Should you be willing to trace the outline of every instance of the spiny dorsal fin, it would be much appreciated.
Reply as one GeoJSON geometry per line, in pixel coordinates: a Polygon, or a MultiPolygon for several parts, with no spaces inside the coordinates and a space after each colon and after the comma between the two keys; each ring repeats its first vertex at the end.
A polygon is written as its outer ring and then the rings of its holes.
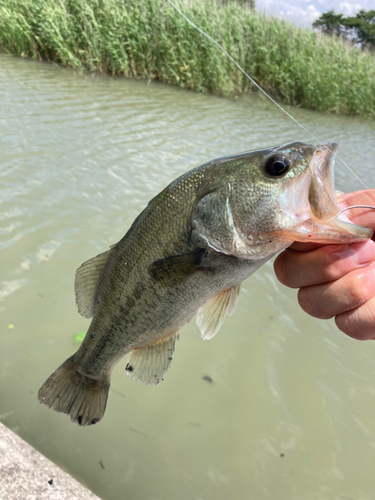
{"type": "Polygon", "coordinates": [[[200,265],[207,252],[203,249],[197,249],[191,253],[172,256],[156,261],[148,267],[149,273],[153,279],[163,286],[177,286],[182,284],[191,276],[199,271],[213,272],[209,268],[205,268],[200,265]]]}
{"type": "Polygon", "coordinates": [[[83,316],[87,318],[92,318],[94,311],[94,299],[99,279],[111,253],[117,245],[112,245],[110,249],[83,263],[76,271],[74,289],[75,287],[76,303],[78,308],[78,312],[83,316]]]}
{"type": "Polygon", "coordinates": [[[144,348],[134,349],[132,352],[131,357],[126,367],[127,375],[131,378],[148,385],[154,385],[163,380],[165,375],[169,369],[173,353],[177,334],[175,333],[144,348]]]}
{"type": "Polygon", "coordinates": [[[199,308],[196,317],[196,322],[203,339],[210,339],[214,337],[224,322],[226,316],[232,316],[236,309],[238,303],[240,290],[240,284],[235,286],[221,292],[212,298],[199,308]]]}

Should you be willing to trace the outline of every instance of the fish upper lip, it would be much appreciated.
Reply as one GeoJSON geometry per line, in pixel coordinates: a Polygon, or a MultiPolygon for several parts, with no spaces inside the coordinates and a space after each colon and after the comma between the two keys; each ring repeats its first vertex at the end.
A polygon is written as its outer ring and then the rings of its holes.
{"type": "Polygon", "coordinates": [[[317,146],[310,161],[309,167],[311,179],[309,194],[309,200],[312,217],[321,222],[329,220],[336,216],[339,210],[336,199],[334,181],[334,166],[335,158],[338,147],[338,143],[328,143],[324,145],[317,146]]]}
{"type": "Polygon", "coordinates": [[[313,166],[313,171],[324,174],[325,173],[331,173],[332,180],[333,182],[333,170],[337,151],[339,146],[338,143],[328,143],[324,145],[317,146],[310,163],[310,167],[313,166]]]}

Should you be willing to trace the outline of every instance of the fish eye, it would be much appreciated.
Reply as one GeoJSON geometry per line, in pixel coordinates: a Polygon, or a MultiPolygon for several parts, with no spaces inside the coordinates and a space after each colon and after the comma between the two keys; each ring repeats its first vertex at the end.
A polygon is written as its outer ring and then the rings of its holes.
{"type": "Polygon", "coordinates": [[[265,169],[268,174],[274,177],[277,177],[282,175],[286,173],[289,169],[290,164],[289,163],[288,159],[283,156],[277,155],[278,156],[273,156],[267,159],[265,166],[265,169]]]}

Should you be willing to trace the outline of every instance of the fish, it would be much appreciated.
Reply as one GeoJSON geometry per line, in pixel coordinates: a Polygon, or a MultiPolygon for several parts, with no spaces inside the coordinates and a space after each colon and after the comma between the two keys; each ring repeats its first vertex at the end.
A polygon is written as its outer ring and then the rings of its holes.
{"type": "Polygon", "coordinates": [[[342,216],[338,217],[339,210],[335,194],[333,167],[338,144],[334,143],[316,146],[299,142],[288,144],[226,156],[208,162],[180,176],[154,197],[135,220],[123,238],[108,250],[82,264],[75,274],[75,293],[79,313],[92,321],[80,348],[49,377],[39,390],[38,400],[53,410],[69,415],[72,421],[84,426],[94,424],[101,420],[106,408],[112,370],[119,360],[130,353],[125,372],[132,379],[152,386],[163,380],[170,366],[179,330],[194,317],[203,339],[213,339],[228,316],[234,314],[239,299],[241,283],[272,257],[295,242],[346,243],[365,240],[373,235],[371,230],[351,223],[342,216]]]}

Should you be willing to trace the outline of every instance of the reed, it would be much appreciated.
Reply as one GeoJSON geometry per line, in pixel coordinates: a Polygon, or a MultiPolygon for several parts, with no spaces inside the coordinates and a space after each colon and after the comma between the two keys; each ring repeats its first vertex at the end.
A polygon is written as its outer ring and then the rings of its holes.
{"type": "MultiPolygon", "coordinates": [[[[83,71],[106,73],[128,77],[163,81],[188,89],[224,96],[231,96],[251,91],[253,86],[221,52],[180,17],[165,0],[0,0],[0,47],[7,53],[56,63],[83,71]]],[[[305,29],[299,29],[290,23],[257,13],[244,2],[219,2],[211,0],[182,3],[184,13],[220,43],[258,83],[269,94],[285,103],[322,111],[375,117],[375,56],[345,43],[336,38],[330,38],[305,29]]]]}

